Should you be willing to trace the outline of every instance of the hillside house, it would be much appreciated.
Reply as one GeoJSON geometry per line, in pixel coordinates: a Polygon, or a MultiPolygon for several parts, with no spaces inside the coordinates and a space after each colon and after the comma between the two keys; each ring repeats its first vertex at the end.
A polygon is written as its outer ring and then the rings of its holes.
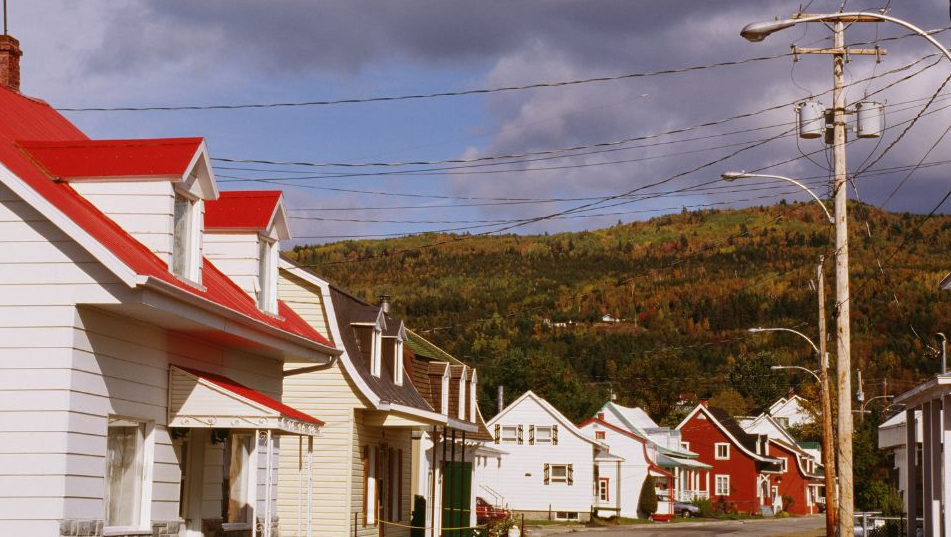
{"type": "Polygon", "coordinates": [[[489,431],[493,433],[495,446],[507,453],[502,460],[505,470],[496,489],[507,501],[510,508],[531,518],[546,518],[583,521],[589,519],[597,484],[596,461],[599,457],[605,462],[624,462],[621,458],[608,452],[608,446],[581,431],[549,403],[529,390],[488,422],[489,431]]]}
{"type": "Polygon", "coordinates": [[[729,510],[746,513],[774,512],[782,507],[777,480],[782,473],[782,460],[770,455],[769,440],[767,435],[747,433],[726,411],[699,404],[687,415],[677,427],[681,433],[683,442],[694,452],[698,454],[699,461],[711,467],[711,500],[729,510]]]}
{"type": "MultiPolygon", "coordinates": [[[[285,364],[284,379],[285,400],[303,409],[321,409],[325,423],[320,437],[314,439],[315,463],[322,470],[317,480],[303,484],[291,480],[282,490],[279,502],[283,532],[293,535],[297,528],[295,520],[282,514],[294,512],[298,505],[314,497],[313,519],[316,535],[407,536],[413,505],[413,485],[418,470],[413,441],[413,433],[447,425],[447,415],[433,408],[414,386],[407,356],[407,332],[401,320],[389,314],[385,303],[370,305],[287,259],[280,259],[279,295],[291,301],[311,327],[324,330],[344,351],[334,363],[325,367],[312,367],[305,363],[285,364]]],[[[281,475],[294,476],[300,464],[303,447],[293,443],[281,458],[281,475]]]]}
{"type": "Polygon", "coordinates": [[[626,407],[609,401],[598,410],[594,417],[579,425],[583,432],[608,445],[612,454],[624,458],[624,463],[598,463],[598,492],[596,496],[596,506],[600,515],[619,514],[615,509],[620,509],[620,516],[634,518],[639,517],[638,504],[644,482],[649,474],[653,477],[658,498],[658,508],[655,518],[664,519],[674,515],[674,502],[708,497],[705,486],[709,483],[708,466],[696,460],[697,454],[683,447],[680,432],[658,426],[643,409],[626,407]]]}
{"type": "MultiPolygon", "coordinates": [[[[908,487],[907,483],[908,475],[908,458],[906,453],[907,437],[907,414],[901,410],[885,420],[878,428],[878,448],[889,453],[891,460],[891,468],[889,474],[889,481],[901,493],[903,498],[908,487]]],[[[916,434],[916,450],[921,454],[923,433],[920,409],[915,414],[916,434]]],[[[921,488],[921,472],[911,472],[915,479],[915,486],[921,488]]]]}
{"type": "Polygon", "coordinates": [[[750,422],[764,415],[767,415],[783,428],[796,427],[806,424],[813,423],[814,419],[812,415],[804,404],[804,400],[798,395],[792,394],[787,397],[782,397],[776,401],[760,414],[755,416],[737,418],[741,425],[745,427],[750,422]]]}
{"type": "MultiPolygon", "coordinates": [[[[0,235],[4,261],[0,266],[0,370],[2,407],[0,469],[0,534],[40,536],[207,535],[275,535],[279,478],[276,464],[284,443],[302,436],[308,445],[323,423],[319,412],[305,413],[281,402],[283,363],[293,361],[316,366],[330,363],[341,351],[279,299],[266,300],[237,284],[228,267],[219,268],[205,257],[204,206],[220,197],[203,139],[91,140],[44,102],[21,95],[16,87],[0,87],[0,235]]],[[[312,465],[299,466],[294,479],[311,477],[312,465]]],[[[295,518],[311,506],[308,502],[286,516],[295,518]]],[[[276,257],[266,259],[267,270],[275,270],[276,257]]],[[[274,237],[275,249],[285,234],[274,237]]],[[[2,36],[8,46],[17,40],[2,36]]]]}

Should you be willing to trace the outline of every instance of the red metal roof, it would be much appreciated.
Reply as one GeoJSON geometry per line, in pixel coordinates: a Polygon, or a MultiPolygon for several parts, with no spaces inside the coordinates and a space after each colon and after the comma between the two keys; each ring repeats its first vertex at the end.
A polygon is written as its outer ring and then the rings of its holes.
{"type": "Polygon", "coordinates": [[[272,219],[279,205],[282,195],[282,191],[231,191],[220,193],[219,199],[205,202],[205,228],[266,230],[272,219]]]}
{"type": "Polygon", "coordinates": [[[280,413],[281,415],[301,421],[321,425],[325,422],[282,403],[264,394],[243,385],[224,376],[176,365],[175,367],[239,396],[257,403],[280,413]]]}
{"type": "Polygon", "coordinates": [[[51,176],[62,179],[96,177],[182,176],[187,170],[203,142],[202,138],[170,138],[166,139],[125,140],[19,141],[15,143],[22,148],[51,176]]]}
{"type": "Polygon", "coordinates": [[[261,323],[333,348],[333,345],[284,304],[279,304],[278,316],[272,316],[260,310],[254,300],[205,258],[202,274],[202,289],[191,286],[172,275],[167,264],[77,192],[67,183],[54,181],[14,140],[43,140],[51,142],[71,142],[88,143],[88,138],[77,128],[45,102],[27,97],[0,86],[0,161],[31,188],[109,250],[114,255],[139,275],[154,277],[194,295],[225,307],[261,323]]]}

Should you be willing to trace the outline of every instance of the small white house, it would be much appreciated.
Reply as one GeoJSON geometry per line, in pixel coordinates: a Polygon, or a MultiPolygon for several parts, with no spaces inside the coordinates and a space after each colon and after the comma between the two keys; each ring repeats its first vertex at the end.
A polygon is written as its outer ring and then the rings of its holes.
{"type": "MultiPolygon", "coordinates": [[[[895,414],[881,424],[878,430],[878,448],[891,453],[893,459],[890,474],[890,481],[904,497],[907,487],[908,471],[906,450],[907,440],[907,414],[903,411],[895,414]]],[[[916,427],[916,442],[920,448],[923,431],[920,411],[916,411],[915,415],[916,427]]]]}
{"type": "Polygon", "coordinates": [[[648,475],[653,477],[658,500],[658,508],[654,518],[664,519],[674,514],[674,502],[709,497],[705,485],[710,466],[696,461],[697,454],[684,447],[678,430],[658,426],[643,409],[627,407],[608,401],[593,417],[579,426],[584,433],[608,445],[612,455],[620,456],[624,461],[598,461],[598,486],[595,500],[599,516],[618,515],[634,519],[639,516],[638,505],[643,486],[648,475]]]}
{"type": "Polygon", "coordinates": [[[596,484],[595,458],[608,452],[606,445],[585,434],[549,403],[529,390],[488,422],[489,431],[493,433],[495,447],[505,452],[501,462],[505,469],[495,483],[484,484],[497,492],[511,509],[533,519],[587,520],[590,516],[596,484]]]}

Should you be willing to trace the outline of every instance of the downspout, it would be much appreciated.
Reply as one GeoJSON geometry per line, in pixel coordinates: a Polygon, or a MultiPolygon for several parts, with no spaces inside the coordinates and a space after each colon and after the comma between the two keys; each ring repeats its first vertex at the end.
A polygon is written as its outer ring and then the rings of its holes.
{"type": "Polygon", "coordinates": [[[337,363],[338,356],[335,355],[330,357],[329,361],[318,365],[284,371],[282,376],[286,377],[330,369],[332,367],[337,363]]]}

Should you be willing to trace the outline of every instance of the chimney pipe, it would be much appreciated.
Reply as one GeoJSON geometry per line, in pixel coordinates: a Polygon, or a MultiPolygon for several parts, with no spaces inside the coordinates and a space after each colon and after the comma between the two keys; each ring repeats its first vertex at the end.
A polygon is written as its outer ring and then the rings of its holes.
{"type": "Polygon", "coordinates": [[[4,34],[0,36],[0,84],[8,88],[18,92],[20,91],[20,58],[22,54],[18,40],[10,35],[4,34]]]}
{"type": "Polygon", "coordinates": [[[503,411],[504,407],[504,394],[503,385],[499,385],[497,389],[497,398],[498,412],[499,414],[503,411]]]}
{"type": "Polygon", "coordinates": [[[942,375],[947,373],[947,339],[944,334],[939,332],[937,335],[941,341],[941,368],[940,370],[942,375]]]}
{"type": "Polygon", "coordinates": [[[379,303],[385,314],[389,314],[391,307],[391,296],[383,294],[379,298],[379,303]]]}

